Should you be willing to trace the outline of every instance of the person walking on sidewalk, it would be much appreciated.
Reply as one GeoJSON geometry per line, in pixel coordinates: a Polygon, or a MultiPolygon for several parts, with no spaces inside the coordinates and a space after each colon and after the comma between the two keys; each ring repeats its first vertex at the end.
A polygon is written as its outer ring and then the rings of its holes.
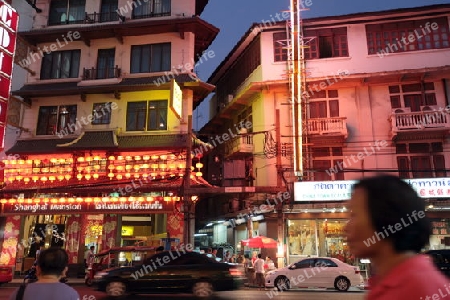
{"type": "Polygon", "coordinates": [[[265,262],[262,258],[262,255],[258,253],[257,257],[258,258],[254,261],[253,266],[255,270],[256,276],[256,283],[260,290],[265,287],[264,266],[265,262]]]}
{"type": "Polygon", "coordinates": [[[375,274],[370,283],[370,289],[366,297],[367,300],[392,300],[433,299],[444,291],[448,291],[448,279],[438,271],[429,257],[419,253],[429,241],[431,230],[431,224],[425,212],[425,201],[417,193],[412,186],[398,177],[389,175],[378,175],[378,176],[362,179],[354,185],[353,192],[349,205],[351,213],[345,231],[349,248],[353,255],[370,259],[375,269],[375,274]]]}

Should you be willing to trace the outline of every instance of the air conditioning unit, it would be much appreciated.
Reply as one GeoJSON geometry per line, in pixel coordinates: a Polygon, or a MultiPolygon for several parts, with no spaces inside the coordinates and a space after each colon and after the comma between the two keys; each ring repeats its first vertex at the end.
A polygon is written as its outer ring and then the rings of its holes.
{"type": "Polygon", "coordinates": [[[439,107],[434,105],[428,105],[424,106],[421,106],[421,109],[419,110],[424,111],[439,111],[439,107]]]}
{"type": "Polygon", "coordinates": [[[392,109],[391,113],[393,114],[400,113],[409,113],[411,112],[411,108],[407,107],[402,107],[404,108],[400,108],[392,109]]]}

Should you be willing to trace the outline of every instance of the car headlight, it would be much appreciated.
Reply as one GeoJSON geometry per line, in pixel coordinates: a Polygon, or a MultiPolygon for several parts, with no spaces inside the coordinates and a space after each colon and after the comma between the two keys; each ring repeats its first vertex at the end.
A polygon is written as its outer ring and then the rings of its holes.
{"type": "Polygon", "coordinates": [[[269,273],[268,271],[266,275],[272,275],[277,273],[277,271],[269,271],[269,273]]]}
{"type": "Polygon", "coordinates": [[[94,279],[100,279],[108,275],[108,273],[106,272],[99,272],[94,275],[94,279]]]}

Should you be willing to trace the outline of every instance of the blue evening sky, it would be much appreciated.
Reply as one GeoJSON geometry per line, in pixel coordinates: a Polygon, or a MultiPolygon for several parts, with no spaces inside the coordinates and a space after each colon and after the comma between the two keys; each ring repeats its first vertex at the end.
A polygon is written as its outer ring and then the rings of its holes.
{"type": "MultiPolygon", "coordinates": [[[[206,81],[216,68],[228,54],[234,46],[254,22],[258,23],[269,20],[277,14],[288,9],[290,2],[289,0],[210,0],[201,17],[221,30],[215,40],[208,50],[214,51],[215,57],[209,59],[198,66],[196,70],[201,80],[206,81]]],[[[437,4],[449,4],[450,0],[382,0],[372,1],[362,0],[358,1],[352,0],[308,0],[311,2],[304,1],[304,7],[306,7],[310,10],[302,12],[302,18],[342,15],[353,13],[386,10],[391,9],[413,7],[437,4]],[[307,3],[312,5],[307,7],[307,3]]],[[[208,110],[208,102],[206,99],[193,114],[193,124],[194,130],[199,130],[209,119],[208,110]]]]}

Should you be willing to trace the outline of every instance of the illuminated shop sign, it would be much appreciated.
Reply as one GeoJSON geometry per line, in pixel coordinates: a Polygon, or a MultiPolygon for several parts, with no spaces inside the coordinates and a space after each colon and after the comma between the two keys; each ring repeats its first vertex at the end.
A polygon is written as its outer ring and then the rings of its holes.
{"type": "Polygon", "coordinates": [[[17,12],[8,4],[1,0],[0,1],[0,148],[4,149],[4,138],[6,126],[6,118],[7,102],[9,97],[11,86],[11,81],[15,49],[16,45],[16,39],[19,17],[17,12]]]}
{"type": "MultiPolygon", "coordinates": [[[[358,180],[348,180],[346,181],[321,181],[299,182],[294,182],[294,201],[325,201],[348,200],[351,198],[351,191],[353,186],[358,180]]],[[[450,178],[422,178],[420,179],[405,179],[405,181],[411,185],[422,198],[450,198],[450,178]]]]}
{"type": "Polygon", "coordinates": [[[32,213],[37,214],[59,214],[82,213],[121,213],[140,212],[145,213],[151,211],[172,211],[172,205],[166,202],[155,201],[150,203],[142,203],[138,202],[126,203],[76,203],[68,204],[46,203],[35,204],[17,203],[11,204],[9,203],[3,204],[2,214],[28,214],[32,213]]]}

